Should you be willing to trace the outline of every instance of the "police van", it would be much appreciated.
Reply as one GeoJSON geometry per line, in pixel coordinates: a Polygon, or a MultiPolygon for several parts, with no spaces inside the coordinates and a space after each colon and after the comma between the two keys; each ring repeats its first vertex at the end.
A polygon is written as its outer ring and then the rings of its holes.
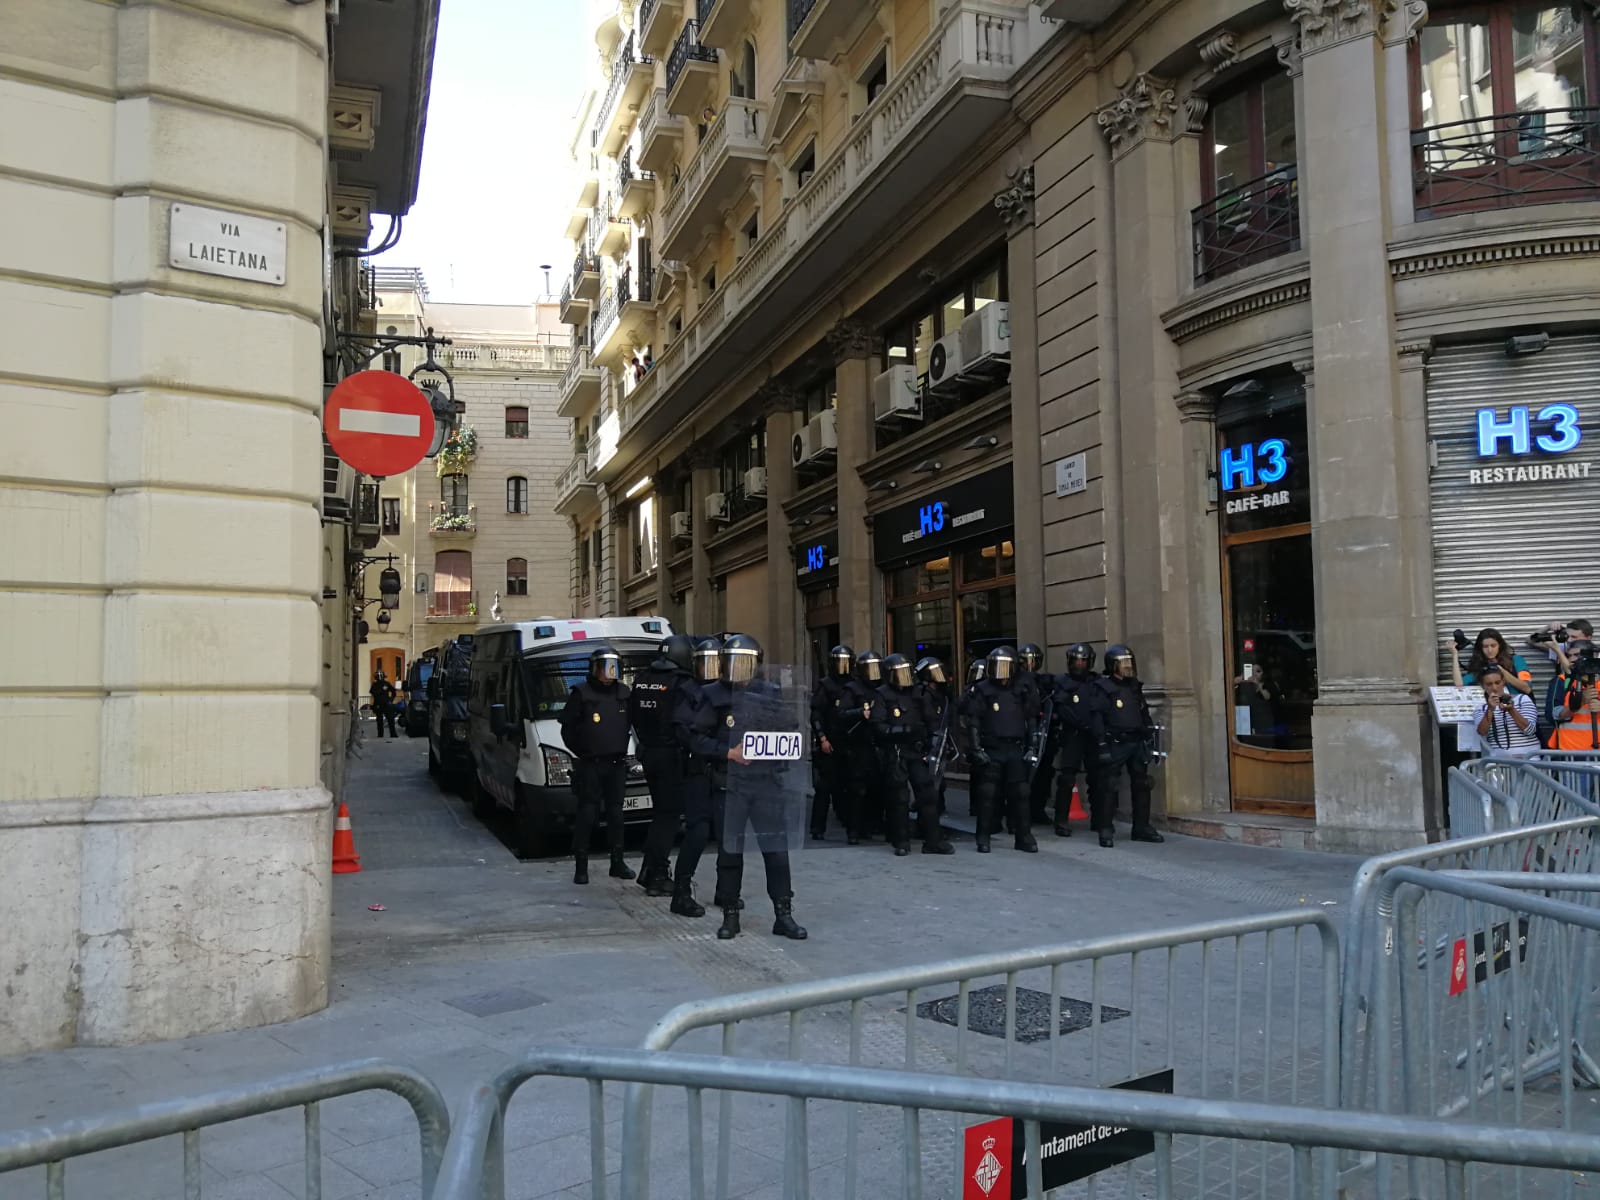
{"type": "MultiPolygon", "coordinates": [[[[551,618],[485,627],[475,632],[467,706],[467,742],[473,765],[472,802],[480,819],[506,812],[514,818],[518,853],[525,858],[549,852],[556,836],[571,829],[577,806],[573,786],[573,759],[562,738],[558,720],[571,688],[586,677],[591,652],[606,645],[621,656],[623,681],[627,683],[655,657],[660,642],[673,631],[662,618],[637,617],[563,620],[551,618]]],[[[643,772],[630,743],[624,809],[626,821],[648,821],[652,804],[643,772]]]]}

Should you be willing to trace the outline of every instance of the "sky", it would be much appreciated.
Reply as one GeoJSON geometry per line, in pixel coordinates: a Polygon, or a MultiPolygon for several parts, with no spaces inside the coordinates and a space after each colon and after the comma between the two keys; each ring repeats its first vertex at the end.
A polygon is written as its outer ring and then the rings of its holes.
{"type": "MultiPolygon", "coordinates": [[[[564,234],[571,203],[567,149],[573,117],[596,52],[584,30],[586,5],[577,0],[442,0],[417,204],[405,219],[400,244],[374,261],[388,267],[421,267],[434,301],[497,304],[530,303],[546,291],[542,263],[552,264],[551,287],[558,293],[573,252],[564,234]]],[[[377,219],[373,239],[381,238],[388,220],[377,219]]]]}

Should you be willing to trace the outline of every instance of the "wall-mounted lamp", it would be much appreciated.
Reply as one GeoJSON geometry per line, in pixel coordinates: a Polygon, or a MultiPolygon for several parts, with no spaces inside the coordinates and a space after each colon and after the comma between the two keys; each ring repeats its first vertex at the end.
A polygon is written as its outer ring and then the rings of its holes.
{"type": "Polygon", "coordinates": [[[380,631],[386,632],[391,622],[391,618],[388,611],[380,611],[376,621],[380,631]]]}
{"type": "Polygon", "coordinates": [[[962,449],[969,450],[975,450],[992,449],[998,446],[998,437],[994,435],[978,435],[962,445],[962,449]]]}
{"type": "Polygon", "coordinates": [[[1518,357],[1540,353],[1547,348],[1550,342],[1550,335],[1542,330],[1531,333],[1515,334],[1508,337],[1506,343],[1506,353],[1508,357],[1518,357]]]}
{"type": "Polygon", "coordinates": [[[917,464],[912,470],[917,473],[937,473],[942,470],[943,465],[941,460],[934,459],[927,459],[917,464]]]}
{"type": "Polygon", "coordinates": [[[891,492],[897,489],[898,485],[897,481],[892,479],[880,479],[873,482],[869,485],[869,492],[891,492]]]}

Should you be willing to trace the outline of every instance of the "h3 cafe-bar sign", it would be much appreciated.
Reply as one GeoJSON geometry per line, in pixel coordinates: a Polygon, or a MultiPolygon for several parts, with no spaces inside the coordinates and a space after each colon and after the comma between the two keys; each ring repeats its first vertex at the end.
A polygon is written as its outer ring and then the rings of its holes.
{"type": "Polygon", "coordinates": [[[1534,410],[1528,406],[1512,406],[1503,413],[1497,408],[1479,408],[1476,413],[1476,453],[1478,460],[1494,460],[1506,455],[1517,461],[1501,465],[1471,467],[1468,472],[1469,485],[1530,482],[1590,478],[1592,462],[1571,460],[1568,456],[1580,446],[1584,437],[1578,408],[1567,403],[1553,403],[1534,410]]]}

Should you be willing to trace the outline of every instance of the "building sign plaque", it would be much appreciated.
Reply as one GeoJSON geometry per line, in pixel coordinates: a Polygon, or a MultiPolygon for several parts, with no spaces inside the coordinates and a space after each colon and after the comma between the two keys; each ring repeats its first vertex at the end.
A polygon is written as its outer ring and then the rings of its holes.
{"type": "Polygon", "coordinates": [[[1081,452],[1056,461],[1055,467],[1055,494],[1058,499],[1087,491],[1088,483],[1086,453],[1081,452]]]}
{"type": "Polygon", "coordinates": [[[877,514],[873,520],[874,557],[878,564],[935,556],[945,547],[985,534],[1008,530],[1013,523],[1012,472],[1009,465],[931,491],[918,499],[877,514]]]}
{"type": "Polygon", "coordinates": [[[1554,402],[1534,410],[1528,406],[1512,406],[1503,413],[1497,408],[1479,408],[1475,414],[1476,456],[1483,461],[1507,455],[1520,460],[1511,465],[1471,467],[1467,472],[1468,485],[1477,485],[1590,479],[1592,462],[1564,459],[1583,442],[1580,412],[1574,405],[1554,402]]]}
{"type": "Polygon", "coordinates": [[[169,265],[175,269],[193,271],[278,286],[285,285],[287,264],[287,236],[284,222],[193,205],[173,203],[170,209],[169,265]]]}

